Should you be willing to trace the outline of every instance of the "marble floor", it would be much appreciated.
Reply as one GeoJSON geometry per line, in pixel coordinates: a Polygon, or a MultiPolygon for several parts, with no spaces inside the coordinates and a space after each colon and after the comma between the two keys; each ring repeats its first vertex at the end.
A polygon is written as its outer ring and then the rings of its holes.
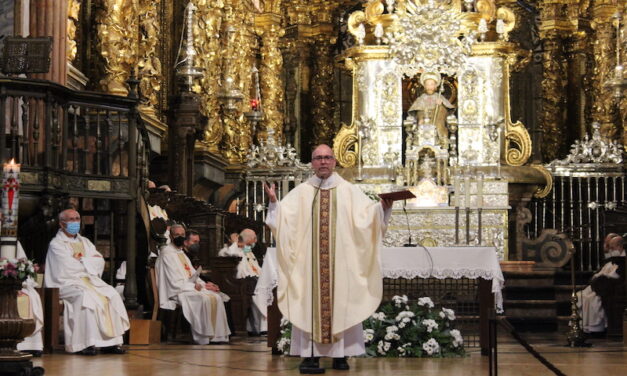
{"type": "MultiPolygon", "coordinates": [[[[166,344],[146,346],[130,346],[127,355],[99,355],[91,357],[66,354],[47,354],[34,360],[34,365],[44,367],[47,375],[69,375],[132,376],[153,375],[183,376],[192,375],[220,375],[231,376],[264,374],[281,375],[297,375],[300,359],[271,355],[262,338],[233,338],[230,345],[216,345],[198,346],[183,344],[166,344]]],[[[537,350],[566,375],[572,376],[579,375],[622,375],[627,373],[627,347],[623,343],[602,339],[588,340],[594,346],[587,348],[570,348],[564,346],[565,340],[563,336],[553,334],[543,335],[536,334],[524,336],[537,350]]],[[[351,367],[350,375],[488,375],[488,358],[480,355],[477,349],[470,349],[468,356],[462,358],[424,359],[355,358],[348,360],[351,367]]],[[[553,374],[510,337],[500,336],[499,341],[498,374],[502,376],[509,375],[549,375],[553,374]]],[[[323,359],[322,365],[328,367],[326,375],[339,375],[348,373],[330,369],[330,361],[323,359]]]]}

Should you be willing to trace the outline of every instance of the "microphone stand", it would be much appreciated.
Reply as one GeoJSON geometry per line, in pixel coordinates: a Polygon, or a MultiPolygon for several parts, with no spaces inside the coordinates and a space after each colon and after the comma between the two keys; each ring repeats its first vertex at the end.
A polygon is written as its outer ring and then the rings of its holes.
{"type": "Polygon", "coordinates": [[[405,215],[406,219],[407,228],[408,232],[408,243],[407,243],[402,246],[407,247],[416,247],[417,245],[412,243],[412,238],[410,226],[409,221],[408,214],[406,210],[406,200],[402,200],[404,201],[403,206],[403,211],[405,215]]]}
{"type": "Polygon", "coordinates": [[[316,235],[313,228],[315,209],[315,201],[322,186],[326,178],[321,178],[320,184],[316,187],[316,191],[312,200],[311,213],[312,232],[311,239],[311,316],[311,331],[310,335],[311,353],[311,357],[306,359],[299,368],[300,374],[321,374],[325,373],[325,369],[319,366],[319,361],[316,362],[314,354],[314,339],[313,341],[314,331],[314,264],[315,260],[314,253],[314,240],[316,235]]]}

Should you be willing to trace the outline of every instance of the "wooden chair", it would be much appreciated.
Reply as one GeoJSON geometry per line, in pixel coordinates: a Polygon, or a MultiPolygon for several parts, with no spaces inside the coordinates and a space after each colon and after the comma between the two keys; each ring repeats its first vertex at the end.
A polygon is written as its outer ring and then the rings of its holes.
{"type": "Polygon", "coordinates": [[[160,309],[160,304],[157,283],[156,271],[154,264],[154,258],[148,265],[149,272],[148,273],[148,289],[149,295],[148,299],[152,301],[153,305],[151,316],[151,321],[161,321],[161,339],[167,341],[172,341],[176,340],[182,318],[182,310],[179,304],[175,310],[160,309]]]}

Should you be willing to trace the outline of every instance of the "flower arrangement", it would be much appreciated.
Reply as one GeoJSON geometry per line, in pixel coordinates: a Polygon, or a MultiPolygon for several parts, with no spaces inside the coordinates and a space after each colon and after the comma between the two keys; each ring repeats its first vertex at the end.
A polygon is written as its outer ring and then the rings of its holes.
{"type": "Polygon", "coordinates": [[[36,278],[37,269],[38,269],[37,265],[31,261],[25,258],[15,259],[9,259],[2,257],[0,260],[0,279],[15,279],[20,281],[24,281],[29,277],[36,278]]]}
{"type": "MultiPolygon", "coordinates": [[[[435,309],[435,305],[429,297],[420,298],[417,302],[410,303],[406,295],[393,297],[391,302],[383,303],[374,314],[363,322],[363,333],[367,356],[376,357],[444,357],[461,356],[465,354],[462,335],[459,330],[453,328],[453,323],[456,318],[453,310],[447,308],[435,309]]],[[[277,348],[284,354],[289,354],[291,334],[291,324],[284,318],[281,323],[281,336],[277,343],[277,348]]]]}
{"type": "Polygon", "coordinates": [[[363,323],[367,355],[381,357],[442,357],[459,356],[464,354],[463,339],[459,330],[452,328],[455,317],[454,311],[448,308],[434,309],[435,305],[429,297],[419,298],[417,302],[411,304],[406,296],[393,296],[392,301],[381,305],[378,311],[363,323]]]}
{"type": "Polygon", "coordinates": [[[291,337],[291,328],[292,330],[291,323],[286,319],[282,317],[280,327],[280,333],[281,335],[278,341],[276,346],[279,351],[284,355],[288,355],[290,351],[291,337]]]}

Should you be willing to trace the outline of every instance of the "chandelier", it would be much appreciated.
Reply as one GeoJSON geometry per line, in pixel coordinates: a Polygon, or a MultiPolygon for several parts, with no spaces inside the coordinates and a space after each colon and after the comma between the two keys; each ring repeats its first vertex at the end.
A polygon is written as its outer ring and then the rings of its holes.
{"type": "Polygon", "coordinates": [[[410,78],[423,71],[440,72],[449,75],[454,75],[463,67],[470,52],[472,45],[476,40],[474,31],[462,36],[462,13],[452,7],[441,5],[439,1],[431,0],[423,4],[418,0],[408,0],[403,11],[397,10],[398,21],[396,27],[387,33],[386,37],[393,59],[399,66],[400,71],[410,78]]]}

